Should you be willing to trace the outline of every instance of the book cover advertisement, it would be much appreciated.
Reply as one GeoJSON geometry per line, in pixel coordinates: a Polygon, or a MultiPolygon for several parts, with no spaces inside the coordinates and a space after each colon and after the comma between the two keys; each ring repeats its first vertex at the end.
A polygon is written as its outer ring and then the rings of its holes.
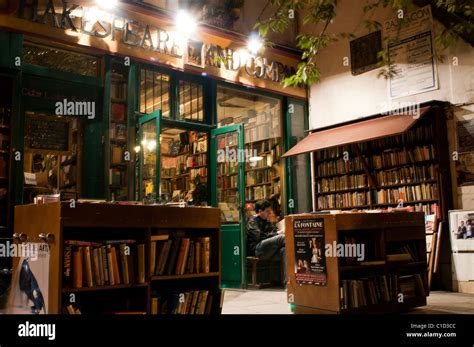
{"type": "Polygon", "coordinates": [[[50,248],[48,244],[42,243],[23,243],[21,252],[23,253],[19,260],[20,266],[13,276],[12,287],[10,294],[7,313],[12,314],[47,314],[48,312],[50,257],[50,248]]]}
{"type": "Polygon", "coordinates": [[[324,219],[295,219],[293,227],[294,229],[295,255],[295,278],[297,284],[305,284],[326,286],[327,282],[327,277],[325,253],[324,230],[324,219]]]}

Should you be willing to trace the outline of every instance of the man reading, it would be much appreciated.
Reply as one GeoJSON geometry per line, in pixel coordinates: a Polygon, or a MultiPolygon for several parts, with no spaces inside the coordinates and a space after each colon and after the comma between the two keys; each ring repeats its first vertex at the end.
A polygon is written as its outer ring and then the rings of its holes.
{"type": "Polygon", "coordinates": [[[271,213],[271,203],[267,200],[256,202],[255,207],[256,215],[250,218],[247,225],[247,253],[250,257],[254,255],[264,260],[277,260],[282,261],[284,266],[285,256],[285,234],[277,231],[277,227],[269,222],[269,218],[271,213]]]}

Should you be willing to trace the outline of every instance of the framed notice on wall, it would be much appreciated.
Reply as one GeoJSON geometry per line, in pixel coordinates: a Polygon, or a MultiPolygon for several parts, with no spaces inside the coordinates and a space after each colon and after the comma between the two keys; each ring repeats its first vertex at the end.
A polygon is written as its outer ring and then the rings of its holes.
{"type": "Polygon", "coordinates": [[[25,122],[25,150],[40,153],[66,155],[70,155],[72,147],[72,122],[70,118],[38,115],[27,115],[25,122]]]}
{"type": "Polygon", "coordinates": [[[457,121],[456,126],[457,148],[458,153],[474,152],[474,119],[470,120],[462,121],[457,121]]]}
{"type": "Polygon", "coordinates": [[[327,282],[327,276],[325,252],[324,230],[324,219],[295,219],[293,227],[294,231],[295,253],[295,278],[297,284],[305,284],[326,286],[327,282]]]}

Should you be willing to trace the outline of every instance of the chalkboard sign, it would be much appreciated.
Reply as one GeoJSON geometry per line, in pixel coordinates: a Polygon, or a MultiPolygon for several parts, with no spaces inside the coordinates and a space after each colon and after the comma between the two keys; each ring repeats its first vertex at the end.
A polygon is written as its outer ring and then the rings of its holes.
{"type": "Polygon", "coordinates": [[[25,144],[26,150],[56,154],[69,154],[71,149],[71,122],[67,119],[44,116],[26,116],[26,129],[25,144]]]}
{"type": "Polygon", "coordinates": [[[351,41],[350,42],[351,63],[351,67],[352,75],[358,75],[377,68],[378,64],[378,54],[382,49],[381,35],[381,31],[377,31],[351,41]]]}

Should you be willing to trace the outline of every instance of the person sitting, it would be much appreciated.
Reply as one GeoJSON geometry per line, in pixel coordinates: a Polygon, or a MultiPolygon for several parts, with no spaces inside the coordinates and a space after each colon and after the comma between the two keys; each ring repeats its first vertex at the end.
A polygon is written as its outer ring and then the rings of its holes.
{"type": "Polygon", "coordinates": [[[274,260],[281,261],[284,269],[285,257],[285,234],[277,232],[276,226],[269,222],[269,218],[272,212],[271,207],[271,203],[267,200],[256,202],[255,207],[256,215],[250,218],[247,225],[247,254],[250,256],[256,256],[264,260],[274,260]]]}

